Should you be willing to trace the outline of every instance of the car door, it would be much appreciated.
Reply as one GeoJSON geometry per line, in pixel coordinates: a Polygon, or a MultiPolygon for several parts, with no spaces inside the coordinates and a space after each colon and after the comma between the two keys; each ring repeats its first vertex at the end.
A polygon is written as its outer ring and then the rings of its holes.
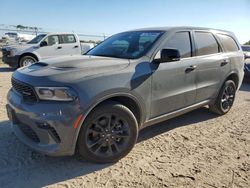
{"type": "Polygon", "coordinates": [[[194,35],[196,50],[196,60],[197,64],[196,73],[197,94],[196,101],[197,103],[203,101],[208,100],[214,98],[220,88],[222,82],[223,82],[230,70],[230,59],[228,59],[222,51],[221,47],[215,37],[213,33],[205,31],[194,31],[194,35]]]}
{"type": "Polygon", "coordinates": [[[62,51],[63,55],[80,55],[81,53],[81,47],[79,43],[78,43],[74,34],[62,34],[64,35],[60,35],[62,46],[61,44],[62,48],[62,51]]]}
{"type": "Polygon", "coordinates": [[[57,56],[63,55],[62,50],[61,44],[60,43],[59,36],[57,35],[50,35],[46,37],[40,44],[44,44],[44,46],[39,47],[36,51],[37,55],[38,53],[40,57],[40,59],[44,59],[57,56]]]}
{"type": "Polygon", "coordinates": [[[196,94],[195,75],[195,67],[193,67],[191,33],[188,31],[175,32],[170,39],[163,45],[162,49],[172,48],[180,50],[181,59],[178,61],[162,63],[159,64],[157,69],[154,72],[152,76],[152,93],[151,114],[151,118],[153,118],[167,113],[172,112],[191,105],[195,103],[196,94]]]}

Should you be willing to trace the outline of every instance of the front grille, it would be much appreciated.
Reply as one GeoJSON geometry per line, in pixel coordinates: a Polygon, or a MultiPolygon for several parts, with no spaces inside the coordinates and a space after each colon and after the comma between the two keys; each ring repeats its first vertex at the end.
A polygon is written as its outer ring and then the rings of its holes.
{"type": "Polygon", "coordinates": [[[17,79],[12,78],[11,80],[12,84],[12,86],[15,90],[16,91],[23,96],[24,100],[28,102],[37,102],[38,100],[38,99],[34,90],[32,87],[22,82],[15,80],[17,79]]]}
{"type": "Polygon", "coordinates": [[[7,49],[2,49],[2,55],[3,57],[8,56],[10,55],[10,51],[6,50],[7,49]]]}
{"type": "Polygon", "coordinates": [[[36,133],[34,133],[36,132],[32,130],[28,125],[24,124],[17,124],[17,125],[22,132],[30,139],[35,142],[38,143],[40,142],[40,140],[36,133]]]}

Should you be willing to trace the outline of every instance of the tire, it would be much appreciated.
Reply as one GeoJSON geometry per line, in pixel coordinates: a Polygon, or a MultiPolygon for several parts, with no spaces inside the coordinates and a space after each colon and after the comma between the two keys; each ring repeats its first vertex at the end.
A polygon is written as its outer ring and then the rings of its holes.
{"type": "Polygon", "coordinates": [[[127,155],[131,151],[137,140],[138,134],[138,124],[136,119],[133,113],[125,106],[119,103],[110,101],[96,108],[88,115],[81,128],[78,139],[77,146],[80,156],[90,161],[100,163],[106,163],[115,162],[127,155]]]}
{"type": "Polygon", "coordinates": [[[233,105],[235,98],[236,90],[236,86],[233,80],[227,80],[222,87],[219,93],[219,94],[216,99],[214,104],[210,104],[209,107],[210,111],[219,115],[223,115],[230,111],[230,110],[233,105]]]}
{"type": "Polygon", "coordinates": [[[25,56],[21,58],[19,63],[19,67],[21,67],[28,66],[37,62],[37,59],[31,56],[25,56]]]}

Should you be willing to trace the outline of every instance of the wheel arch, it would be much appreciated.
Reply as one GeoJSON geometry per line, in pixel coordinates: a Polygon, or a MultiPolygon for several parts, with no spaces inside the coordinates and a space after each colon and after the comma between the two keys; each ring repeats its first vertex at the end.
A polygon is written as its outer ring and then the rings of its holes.
{"type": "Polygon", "coordinates": [[[212,103],[214,103],[214,101],[218,96],[220,91],[224,84],[227,80],[231,80],[235,82],[236,88],[240,88],[239,87],[240,78],[237,72],[235,71],[231,71],[220,84],[217,91],[214,96],[213,101],[212,99],[212,103]]]}
{"type": "Polygon", "coordinates": [[[141,108],[137,101],[133,97],[124,95],[119,95],[115,96],[109,97],[96,104],[92,109],[91,111],[93,110],[99,106],[105,103],[110,101],[114,101],[120,103],[128,108],[134,115],[136,119],[139,126],[140,127],[142,119],[142,115],[141,108]]]}
{"type": "Polygon", "coordinates": [[[224,82],[228,80],[230,80],[234,81],[234,82],[236,86],[237,89],[239,86],[239,80],[240,82],[238,74],[235,72],[231,72],[226,78],[224,81],[224,82]]]}
{"type": "Polygon", "coordinates": [[[87,111],[84,115],[85,116],[84,119],[89,115],[89,113],[99,106],[109,101],[115,101],[120,103],[130,109],[131,111],[135,116],[139,126],[142,124],[144,119],[143,114],[143,106],[139,100],[134,95],[127,93],[117,93],[109,95],[103,97],[99,100],[90,106],[87,111]]]}
{"type": "Polygon", "coordinates": [[[18,65],[20,68],[20,61],[23,57],[28,56],[30,56],[34,58],[38,61],[39,61],[39,59],[37,55],[33,53],[29,52],[25,52],[27,53],[23,53],[22,56],[21,54],[18,60],[18,65]]]}
{"type": "Polygon", "coordinates": [[[86,118],[94,109],[108,101],[114,101],[119,102],[125,106],[130,109],[135,116],[138,123],[138,127],[140,130],[140,128],[143,124],[144,121],[145,123],[145,117],[143,109],[145,109],[146,108],[142,106],[144,105],[133,95],[128,93],[113,93],[115,94],[105,96],[90,106],[84,115],[84,116],[81,121],[80,126],[77,128],[74,141],[74,148],[76,152],[76,146],[80,131],[84,121],[85,121],[86,118]]]}

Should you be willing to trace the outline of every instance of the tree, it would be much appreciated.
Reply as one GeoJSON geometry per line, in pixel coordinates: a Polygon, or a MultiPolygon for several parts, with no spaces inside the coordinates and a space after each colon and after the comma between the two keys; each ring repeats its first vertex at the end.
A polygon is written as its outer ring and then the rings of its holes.
{"type": "Polygon", "coordinates": [[[27,27],[22,25],[17,25],[16,28],[22,30],[27,29],[27,27]]]}
{"type": "Polygon", "coordinates": [[[250,40],[244,44],[245,45],[250,45],[250,40]]]}

